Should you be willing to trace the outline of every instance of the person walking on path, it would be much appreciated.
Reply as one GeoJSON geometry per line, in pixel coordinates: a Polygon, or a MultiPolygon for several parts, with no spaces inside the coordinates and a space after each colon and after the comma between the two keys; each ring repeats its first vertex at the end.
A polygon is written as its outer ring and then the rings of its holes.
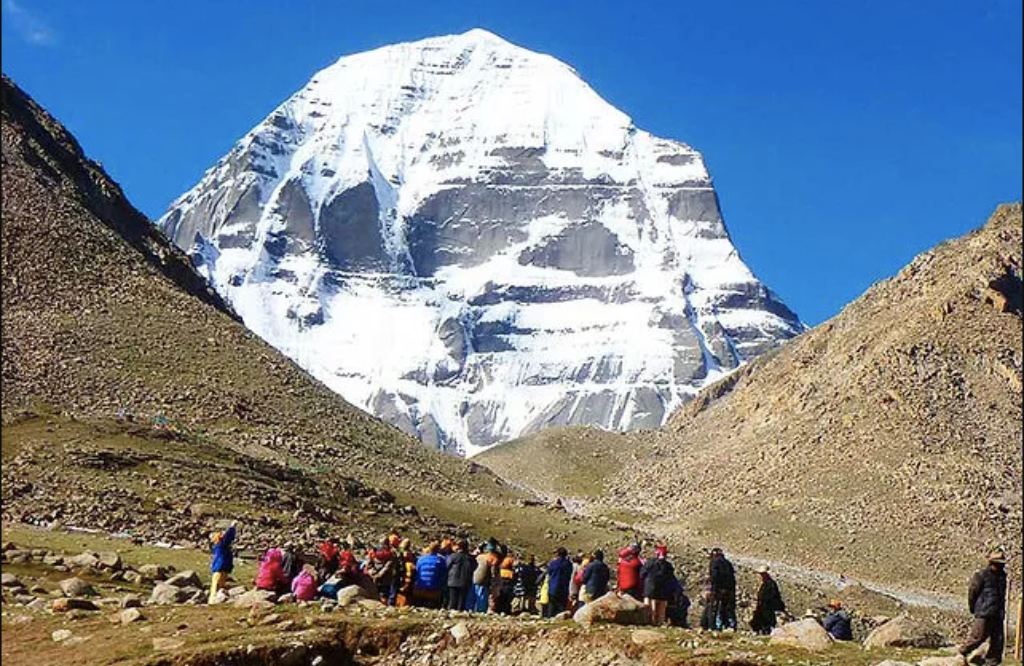
{"type": "Polygon", "coordinates": [[[555,556],[549,563],[547,568],[548,586],[548,603],[545,608],[545,617],[552,618],[566,610],[569,598],[569,587],[573,570],[572,564],[568,558],[568,551],[563,547],[559,547],[555,552],[555,556]]]}
{"type": "Polygon", "coordinates": [[[994,666],[1001,664],[1004,647],[1004,627],[1007,580],[1005,569],[1006,560],[1003,551],[994,551],[988,555],[988,565],[974,574],[970,582],[968,592],[968,607],[975,619],[966,642],[959,647],[959,652],[965,659],[988,639],[989,645],[983,664],[987,666],[994,666]]]}
{"type": "Polygon", "coordinates": [[[776,613],[784,611],[785,607],[778,584],[770,574],[768,566],[764,565],[757,569],[761,581],[757,592],[753,616],[750,621],[751,630],[758,634],[770,634],[776,625],[776,613]]]}
{"type": "Polygon", "coordinates": [[[712,602],[715,608],[714,617],[715,621],[712,628],[718,630],[737,629],[736,614],[736,587],[735,570],[732,564],[725,556],[721,548],[712,548],[710,555],[709,577],[712,589],[712,602]]]}
{"type": "Polygon", "coordinates": [[[212,553],[211,568],[212,578],[208,602],[211,604],[215,603],[215,599],[218,591],[226,586],[227,580],[233,570],[233,552],[232,547],[236,534],[236,521],[231,521],[230,526],[222,533],[214,533],[212,541],[212,553]]]}
{"type": "Polygon", "coordinates": [[[648,559],[642,570],[641,576],[643,583],[645,604],[649,607],[650,611],[652,624],[659,626],[666,624],[667,603],[672,594],[673,582],[675,577],[673,564],[667,559],[667,547],[663,544],[658,544],[655,549],[655,557],[648,559]]]}

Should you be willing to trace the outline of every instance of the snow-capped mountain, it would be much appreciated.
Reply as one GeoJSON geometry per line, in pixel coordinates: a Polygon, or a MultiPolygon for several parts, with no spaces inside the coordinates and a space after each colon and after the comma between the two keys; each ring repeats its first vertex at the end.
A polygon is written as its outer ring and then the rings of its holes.
{"type": "Polygon", "coordinates": [[[484,30],[390,46],[343,58],[322,71],[239,141],[191,190],[174,202],[159,224],[176,243],[190,252],[216,289],[230,301],[249,327],[350,401],[437,446],[467,453],[555,424],[589,424],[611,429],[654,428],[698,388],[804,329],[794,314],[744,266],[727,233],[702,155],[685,144],[652,136],[598,96],[570,67],[551,57],[519,48],[484,30]]]}

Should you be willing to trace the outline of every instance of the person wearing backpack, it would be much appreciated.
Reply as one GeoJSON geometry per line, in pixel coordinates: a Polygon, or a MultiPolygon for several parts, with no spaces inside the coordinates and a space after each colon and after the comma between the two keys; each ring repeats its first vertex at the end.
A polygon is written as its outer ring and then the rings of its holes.
{"type": "Polygon", "coordinates": [[[617,568],[617,587],[620,594],[627,594],[639,601],[643,601],[643,592],[640,573],[643,563],[640,557],[641,548],[638,543],[633,543],[619,551],[619,558],[617,568]]]}
{"type": "Polygon", "coordinates": [[[641,574],[643,581],[645,603],[650,609],[652,624],[659,626],[666,623],[667,604],[672,594],[673,582],[675,578],[674,568],[667,558],[667,546],[658,543],[655,550],[655,557],[648,560],[643,567],[641,574]]]}
{"type": "Polygon", "coordinates": [[[225,586],[227,579],[233,570],[233,554],[232,545],[236,535],[236,521],[231,521],[229,528],[222,533],[216,533],[211,537],[212,551],[211,569],[212,577],[211,586],[209,594],[209,604],[215,603],[217,592],[225,586]]]}

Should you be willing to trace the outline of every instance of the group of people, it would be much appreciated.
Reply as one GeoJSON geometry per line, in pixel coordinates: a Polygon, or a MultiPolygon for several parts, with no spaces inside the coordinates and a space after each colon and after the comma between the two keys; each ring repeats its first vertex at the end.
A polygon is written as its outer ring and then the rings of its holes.
{"type": "MultiPolygon", "coordinates": [[[[410,540],[393,532],[356,556],[360,544],[354,539],[329,538],[319,545],[315,562],[308,562],[292,543],[268,550],[261,559],[255,582],[256,588],[294,596],[295,600],[334,599],[343,588],[356,584],[390,606],[415,606],[511,615],[526,613],[554,617],[594,601],[612,591],[632,597],[646,606],[651,624],[687,627],[690,603],[683,579],[677,574],[664,544],[657,544],[647,558],[638,542],[619,550],[614,579],[602,549],[570,556],[566,548],[558,547],[549,562],[539,567],[534,557],[513,553],[494,537],[471,548],[466,539],[433,541],[416,554],[410,540]]],[[[993,654],[1002,652],[1006,581],[1004,554],[997,552],[989,555],[989,565],[973,578],[969,593],[970,610],[977,618],[970,637],[962,649],[965,654],[990,640],[989,663],[995,663],[993,654]]],[[[737,629],[735,568],[719,547],[709,550],[709,567],[702,594],[701,629],[718,631],[737,629]]],[[[787,612],[780,589],[766,565],[757,570],[760,580],[749,625],[755,633],[769,634],[775,627],[778,615],[787,612]]],[[[232,547],[238,529],[233,521],[226,530],[211,535],[212,550],[210,603],[214,603],[234,567],[232,547]]],[[[853,640],[852,617],[839,600],[832,600],[821,624],[835,640],[853,640]]]]}

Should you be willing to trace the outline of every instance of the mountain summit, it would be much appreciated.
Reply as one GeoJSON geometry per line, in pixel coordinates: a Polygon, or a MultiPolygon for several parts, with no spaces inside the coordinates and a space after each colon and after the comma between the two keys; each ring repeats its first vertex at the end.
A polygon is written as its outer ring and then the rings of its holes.
{"type": "Polygon", "coordinates": [[[390,46],[343,58],[320,72],[244,137],[188,192],[174,202],[158,224],[186,251],[249,327],[350,401],[439,447],[466,453],[551,425],[582,424],[614,429],[654,428],[700,387],[802,331],[800,320],[743,264],[725,229],[713,185],[700,154],[684,143],[653,137],[597,95],[570,67],[551,57],[519,48],[484,30],[390,46]]]}

